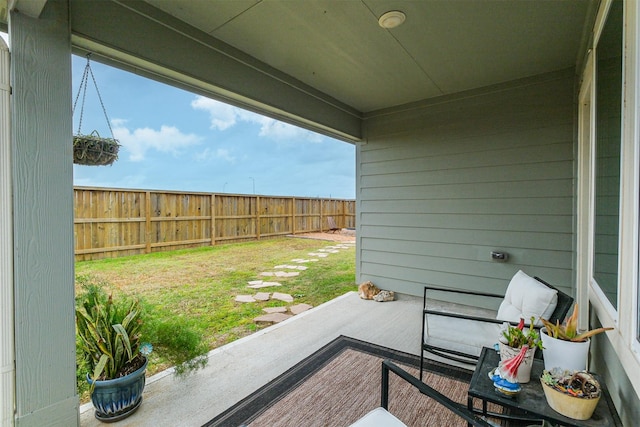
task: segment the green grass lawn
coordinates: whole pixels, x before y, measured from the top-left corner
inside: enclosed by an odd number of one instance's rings
[[[355,282],[355,248],[343,249],[315,262],[306,263],[307,269],[294,278],[260,277],[260,272],[273,271],[276,265],[293,264],[290,260],[298,258],[311,259],[308,253],[337,243],[326,241],[297,238],[280,238],[254,242],[229,244],[201,248],[76,263],[76,293],[81,292],[81,283],[100,283],[116,297],[121,294],[141,298],[152,322],[162,322],[164,328],[153,333],[149,340],[154,346],[146,373],[150,375],[176,364],[169,347],[158,346],[153,339],[196,340],[211,350],[261,329],[252,320],[263,313],[261,308],[288,304],[276,300],[252,303],[238,303],[233,300],[238,294],[254,294],[259,291],[288,293],[295,297],[293,304],[306,303],[315,307],[347,292],[357,290]],[[246,287],[251,280],[278,281],[282,286],[257,290]],[[87,399],[83,373],[78,373],[78,388],[84,393],[83,401]],[[174,345],[185,345],[177,341]]]

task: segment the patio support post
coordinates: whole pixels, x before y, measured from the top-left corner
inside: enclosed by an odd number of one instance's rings
[[[9,11],[9,32],[11,44],[11,79],[12,85],[11,108],[11,176],[13,199],[13,269],[15,356],[15,409],[14,422],[16,426],[77,426],[79,422],[75,367],[73,201],[71,47],[68,0],[48,0],[37,17],[30,17],[20,12],[19,6]]]
[[[14,357],[13,286],[13,257],[11,173],[10,118],[9,101],[10,103],[9,51],[3,39],[0,38],[0,236],[3,236],[0,240],[0,426],[13,426],[15,379]]]

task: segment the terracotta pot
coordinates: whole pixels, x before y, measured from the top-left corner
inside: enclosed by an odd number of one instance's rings
[[[525,357],[522,362],[518,368],[516,380],[520,383],[526,383],[530,381],[530,377],[531,371],[533,365],[533,361],[535,353],[536,348],[529,348],[525,354]],[[511,347],[499,341],[500,351],[500,355],[501,361],[513,358],[519,354],[521,349],[517,348]]]

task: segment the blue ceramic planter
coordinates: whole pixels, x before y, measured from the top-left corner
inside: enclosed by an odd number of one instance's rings
[[[111,380],[95,381],[95,385],[91,397],[92,402],[95,408],[95,416],[98,420],[106,422],[112,422],[120,420],[134,413],[140,405],[142,401],[142,395],[145,384],[145,372],[148,361],[145,357],[144,365],[134,372],[121,378]],[[93,382],[87,375],[87,380],[90,384]]]

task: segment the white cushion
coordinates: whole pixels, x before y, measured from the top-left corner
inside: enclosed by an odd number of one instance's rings
[[[381,407],[378,407],[365,415],[349,427],[408,427],[403,423],[397,418]]]
[[[508,286],[505,297],[498,310],[496,318],[500,320],[518,322],[522,316],[527,323],[532,316],[536,319],[536,325],[541,326],[540,317],[547,319],[551,316],[555,309],[557,304],[557,291],[548,287],[520,270],[513,277]]]

